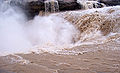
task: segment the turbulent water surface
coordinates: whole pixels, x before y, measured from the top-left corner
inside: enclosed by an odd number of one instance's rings
[[[0,34],[1,32],[0,41],[0,51],[1,49],[0,55],[4,55],[18,53],[27,53],[33,51],[41,51],[57,52],[57,51],[65,48],[69,48],[81,45],[87,44],[101,44],[106,43],[112,40],[114,40],[118,41],[120,34],[119,36],[120,30],[120,6],[108,7],[97,9],[92,9],[80,11],[65,12],[63,13],[54,14],[47,16],[42,16],[44,17],[38,16],[36,16],[33,20],[29,20],[29,22],[25,17],[25,16],[19,8],[10,6],[6,3],[2,3],[0,7]]]
[[[93,9],[74,11],[64,12],[60,13],[52,14],[48,16],[37,16],[32,20],[27,20],[24,14],[19,8],[10,6],[6,3],[2,3],[1,5],[0,3],[0,57],[0,73],[5,71],[7,73],[7,71],[19,73],[36,73],[41,70],[41,73],[119,73],[120,71],[120,17],[120,6],[108,7],[101,8],[97,9]]]

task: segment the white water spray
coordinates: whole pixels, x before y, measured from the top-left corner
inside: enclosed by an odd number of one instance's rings
[[[0,55],[5,53],[9,53],[20,52],[28,51],[29,50],[24,48],[28,48],[31,47],[31,43],[30,43],[28,39],[27,41],[26,35],[24,31],[24,29],[23,25],[25,21],[24,20],[24,16],[19,10],[18,12],[16,11],[11,7],[7,4],[6,3],[2,3],[0,7]]]
[[[37,16],[32,20],[28,22],[26,20],[24,16],[24,14],[22,14],[20,10],[16,8],[15,10],[10,6],[8,5],[10,4],[3,3],[0,8],[0,36],[0,55],[7,54],[18,53],[22,53],[31,51],[30,47],[31,48],[33,48],[35,46],[40,46],[40,47],[44,46],[48,46],[48,44],[55,45],[64,45],[71,44],[72,42],[73,36],[75,33],[75,27],[74,29],[73,25],[66,21],[64,19],[57,16],[52,16],[52,15],[44,17]]]

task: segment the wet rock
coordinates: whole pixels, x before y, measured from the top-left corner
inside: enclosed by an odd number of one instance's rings
[[[27,2],[25,8],[25,9],[29,14],[30,12],[30,14],[32,17],[39,14],[40,11],[45,12],[45,6],[44,1],[30,1],[32,2]],[[64,1],[58,0],[59,7],[59,11],[63,11],[74,10],[81,9],[81,5],[79,4],[74,0]]]
[[[39,14],[39,13],[41,10],[44,14],[45,10],[45,5],[44,1],[46,0],[12,0],[9,2],[11,6],[17,6],[21,8],[22,10],[23,8],[23,10],[28,17],[29,15],[29,19],[30,17],[34,17],[34,16]],[[59,7],[59,11],[63,11],[74,10],[81,9],[81,5],[77,3],[77,0],[58,0]]]
[[[120,5],[120,0],[99,0],[99,2],[103,3],[109,6]]]
[[[81,9],[81,5],[76,2],[59,2],[59,7],[60,11],[72,10]]]

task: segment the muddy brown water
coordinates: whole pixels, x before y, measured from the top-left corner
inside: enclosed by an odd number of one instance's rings
[[[17,56],[13,55],[3,56],[5,57],[0,57],[0,71],[3,71],[1,73],[9,73],[13,72],[14,73],[120,73],[120,50],[118,50],[120,47],[120,43],[114,42],[113,41],[105,44],[93,45],[86,45],[75,47],[70,49],[66,49],[68,54],[64,54],[65,51],[60,51],[59,54],[52,54],[47,52],[39,54],[34,53],[28,54],[18,54]],[[81,54],[81,49],[85,49],[88,48],[92,50],[93,51],[86,52],[82,52]],[[77,51],[77,53],[71,52],[72,51]],[[22,57],[23,58],[22,60],[18,57]],[[94,52],[93,50],[94,48]]]
[[[119,27],[120,18],[119,13],[115,13],[113,8],[113,10],[111,11],[108,10],[109,14],[108,16],[95,11],[95,15],[94,13],[80,16],[77,15],[78,19],[81,18],[83,18],[82,19],[75,23],[74,20],[74,15],[68,15],[66,19],[66,15],[64,18],[72,23],[73,20],[73,24],[77,27],[81,34],[79,34],[80,36],[81,37],[76,40],[81,40],[83,36],[81,35],[88,34],[92,31],[97,30],[101,31],[103,35],[100,35],[100,38],[92,38],[93,36],[83,39],[83,41],[81,41],[81,43],[90,41],[91,43],[92,41],[95,43],[91,44],[88,44],[78,45],[71,48],[65,48],[62,50],[55,52],[56,53],[45,52],[37,54],[38,53],[34,52],[27,54],[19,54],[3,56],[0,57],[0,73],[120,73],[120,36],[119,31],[120,25]],[[103,36],[107,38],[104,40],[97,40],[95,39],[99,39]],[[117,34],[109,36],[108,34],[112,32]],[[105,18],[109,16],[113,18],[108,18],[108,20]],[[94,27],[93,25],[98,25],[98,27]],[[120,9],[118,8],[117,10],[119,11]],[[99,43],[99,42],[103,42],[104,43]],[[113,15],[112,17],[111,12]],[[105,24],[105,25],[102,24],[106,23]],[[82,20],[84,19],[85,21]],[[101,20],[104,19],[106,20]],[[64,15],[66,14],[62,14]],[[82,28],[83,27],[85,28]]]

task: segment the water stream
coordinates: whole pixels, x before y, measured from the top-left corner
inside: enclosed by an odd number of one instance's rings
[[[49,15],[47,14],[51,13],[59,12],[59,5],[57,0],[47,0],[43,3],[45,3],[45,15]]]

